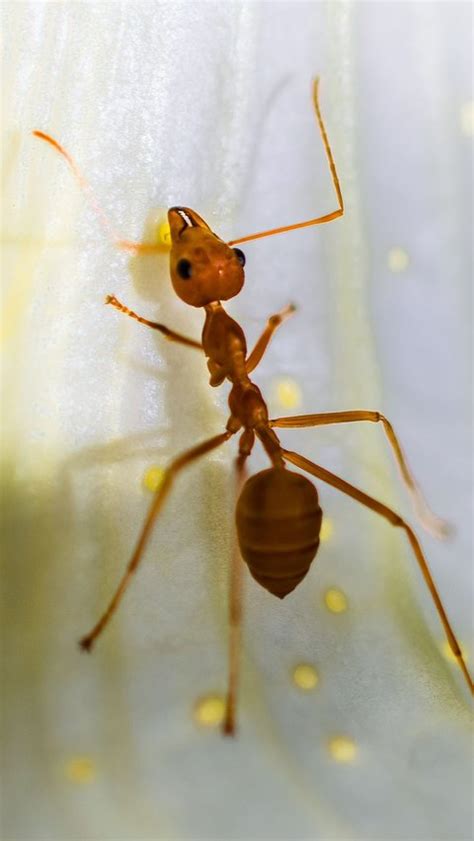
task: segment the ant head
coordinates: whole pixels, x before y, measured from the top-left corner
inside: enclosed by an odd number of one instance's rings
[[[213,233],[205,221],[191,209],[184,207],[173,207],[168,212],[172,245],[170,256],[170,266],[172,285],[177,295],[188,304],[197,307],[202,307],[212,302],[230,299],[239,293],[244,283],[244,270],[245,258],[240,249],[232,248]]]

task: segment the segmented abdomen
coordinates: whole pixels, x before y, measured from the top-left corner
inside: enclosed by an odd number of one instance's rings
[[[305,476],[283,468],[270,468],[254,475],[245,484],[237,503],[236,514],[237,533],[242,556],[248,565],[252,575],[264,588],[282,599],[297,586],[307,573],[318,548],[322,514],[319,504],[317,490]]]

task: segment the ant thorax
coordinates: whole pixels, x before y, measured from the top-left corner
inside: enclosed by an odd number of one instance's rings
[[[230,317],[219,302],[214,302],[205,307],[206,317],[202,334],[202,343],[204,351],[208,359],[208,367],[211,375],[209,383],[213,386],[220,385],[226,378],[232,382],[248,380],[248,376],[245,364],[247,353],[247,344],[243,330],[237,322]]]

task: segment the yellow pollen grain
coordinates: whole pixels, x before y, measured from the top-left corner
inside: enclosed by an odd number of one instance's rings
[[[215,727],[223,723],[225,712],[225,702],[222,696],[218,695],[208,695],[198,700],[194,708],[194,718],[197,724],[204,727]]]
[[[328,542],[332,537],[334,530],[334,525],[332,520],[327,517],[323,517],[320,533],[320,542],[324,543]]]
[[[285,408],[297,408],[301,403],[301,389],[295,381],[291,379],[281,379],[276,386],[276,396],[281,406]]]
[[[90,758],[86,756],[77,756],[70,759],[65,766],[65,775],[70,781],[81,784],[90,784],[96,779],[96,767],[94,761]]]
[[[145,489],[153,493],[157,491],[163,480],[165,472],[164,468],[157,466],[151,466],[145,473],[143,477],[143,485]]]
[[[456,656],[452,650],[448,641],[449,640],[445,640],[440,644],[440,649],[444,657],[450,662],[457,663],[458,661]],[[461,651],[463,658],[466,663],[469,661],[469,657],[467,651],[465,647],[462,643],[459,643]]]
[[[460,118],[461,132],[465,135],[470,137],[474,136],[474,100],[466,101],[461,107],[460,112]]]
[[[168,222],[163,222],[158,229],[158,239],[161,244],[171,248],[171,237],[170,226]]]
[[[390,270],[394,273],[400,273],[406,270],[409,264],[409,255],[405,250],[399,247],[394,247],[388,252],[387,263]]]
[[[346,763],[352,762],[355,758],[357,753],[357,749],[353,740],[346,736],[338,736],[331,738],[328,744],[328,750],[332,758],[337,762]]]
[[[307,691],[314,689],[318,683],[319,677],[314,667],[308,664],[299,664],[293,671],[293,675],[292,675],[294,684],[300,689]]]
[[[336,588],[331,588],[326,591],[324,598],[325,605],[330,612],[337,613],[341,613],[346,611],[348,607],[348,601],[346,595],[340,590]]]

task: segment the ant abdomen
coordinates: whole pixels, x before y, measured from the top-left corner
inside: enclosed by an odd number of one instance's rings
[[[282,467],[274,467],[255,474],[245,483],[237,503],[236,522],[240,551],[255,580],[274,595],[283,598],[295,588],[306,575],[318,548],[322,514],[316,489],[305,476]]]

